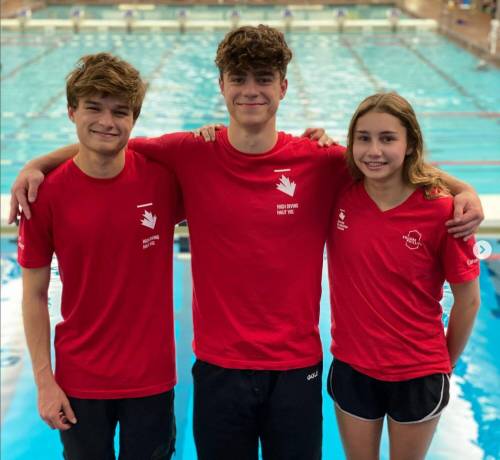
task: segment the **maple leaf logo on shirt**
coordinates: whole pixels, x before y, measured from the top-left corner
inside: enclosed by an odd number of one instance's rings
[[[143,218],[141,222],[142,225],[151,229],[154,229],[156,224],[157,216],[153,215],[152,213],[148,211],[144,211]]]
[[[295,190],[296,186],[296,182],[291,182],[290,179],[283,175],[282,175],[280,179],[280,183],[277,184],[277,189],[290,196],[293,197]]]

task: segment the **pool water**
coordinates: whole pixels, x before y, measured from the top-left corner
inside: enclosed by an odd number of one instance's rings
[[[307,126],[323,126],[334,137],[344,143],[349,120],[358,103],[366,96],[379,90],[396,90],[412,102],[421,122],[430,159],[441,164],[444,169],[474,185],[480,193],[500,193],[500,154],[498,143],[500,136],[500,70],[491,67],[477,71],[478,59],[440,36],[428,31],[388,33],[367,32],[338,34],[293,32],[286,35],[295,54],[288,71],[289,89],[280,109],[278,123],[280,129],[299,134]],[[217,87],[218,72],[212,60],[222,33],[150,34],[39,32],[21,34],[2,30],[1,85],[1,193],[7,193],[18,170],[30,158],[76,140],[73,124],[67,119],[64,78],[81,55],[101,51],[110,51],[128,60],[140,70],[151,86],[133,134],[150,136],[172,131],[191,129],[210,122],[227,123],[227,113]],[[443,416],[428,459],[500,459],[500,345],[499,266],[483,262],[481,275],[482,305],[474,332],[452,380],[450,406]],[[21,271],[15,260],[15,244],[1,238],[2,334],[1,362],[2,378],[2,415],[0,456],[4,460],[51,460],[62,455],[58,436],[40,421],[36,407],[36,394],[20,321]],[[176,412],[178,428],[177,460],[196,459],[192,434],[192,387],[190,369],[192,363],[191,278],[189,262],[176,258],[174,264],[174,297],[179,382],[176,388]],[[331,401],[324,392],[324,458],[343,458]],[[324,375],[330,364],[328,285],[325,272],[321,308],[321,334],[325,350]],[[54,279],[50,289],[50,309],[53,322],[59,319],[60,284],[53,266]],[[385,10],[349,9],[349,17],[385,17]],[[33,17],[56,14],[68,18],[69,8],[38,11]],[[162,19],[175,17],[177,10],[157,8],[152,12],[139,14],[160,14]],[[88,7],[87,16],[116,14],[115,10]],[[195,13],[226,16],[231,9],[200,9]],[[263,13],[280,17],[282,10],[266,8]],[[451,294],[447,289],[444,301],[445,311],[450,306]],[[496,255],[500,252],[499,242],[493,241]],[[258,10],[249,9],[244,14],[253,14]],[[383,444],[387,452],[387,439],[384,435]],[[307,14],[320,14],[312,9]]]
[[[500,263],[496,268],[496,274],[483,261],[481,277],[481,308],[469,343],[458,364],[451,382],[451,394],[450,403],[441,420],[427,460],[445,460],[466,458],[470,460],[495,460],[500,458],[500,358],[498,354],[500,347],[500,306],[497,301],[500,284],[495,292],[495,275],[500,280]],[[31,367],[23,336],[20,315],[21,284],[19,267],[15,260],[15,243],[1,237],[2,336],[1,355],[2,385],[2,416],[0,457],[4,460],[51,460],[61,457],[61,448],[57,432],[51,431],[39,418],[36,403],[36,389],[33,382]],[[192,383],[190,370],[194,359],[191,349],[192,336],[191,313],[191,274],[189,261],[174,257],[174,293],[175,325],[178,371],[178,383],[176,387],[177,449],[176,460],[194,460],[196,456],[192,432]],[[326,393],[326,383],[323,396],[324,432],[323,455],[325,459],[343,459],[343,455],[330,397]],[[320,328],[324,351],[324,381],[331,361],[331,356],[328,350],[330,342],[330,312],[327,274],[324,270]],[[52,325],[59,321],[61,285],[55,264],[52,270],[49,307]],[[443,302],[446,321],[452,301],[450,289],[446,289]],[[382,444],[383,451],[387,452],[387,437],[384,433]],[[500,242],[491,240],[497,255]],[[381,459],[389,458],[384,454]]]
[[[478,59],[435,33],[422,31],[391,33],[374,32],[337,34],[292,32],[286,36],[295,54],[288,71],[289,89],[280,109],[278,120],[278,128],[296,133],[309,126],[323,126],[334,137],[344,143],[349,120],[358,103],[369,94],[382,90],[396,90],[412,102],[422,125],[430,160],[442,163],[442,168],[473,184],[480,193],[499,193],[500,161],[500,70],[492,67],[477,71]],[[157,135],[168,131],[189,130],[209,122],[227,123],[227,113],[217,85],[218,73],[212,60],[222,33],[151,34],[89,33],[18,33],[3,31],[1,36],[2,52],[1,83],[1,193],[6,193],[17,171],[29,158],[76,140],[73,124],[67,119],[64,78],[81,55],[104,50],[115,53],[132,62],[150,83],[142,113],[134,130],[135,135]]]

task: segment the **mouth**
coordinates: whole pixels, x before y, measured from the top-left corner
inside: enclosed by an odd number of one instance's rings
[[[236,104],[237,106],[250,107],[258,107],[263,106],[266,104],[264,103],[241,103],[237,102]]]
[[[113,138],[118,136],[118,134],[116,133],[112,133],[99,131],[91,129],[90,128],[90,132],[93,134],[107,138]]]
[[[387,162],[377,161],[370,161],[368,162],[366,161],[362,163],[370,170],[376,170],[380,169],[387,164]]]

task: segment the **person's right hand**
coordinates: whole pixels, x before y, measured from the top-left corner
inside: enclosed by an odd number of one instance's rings
[[[56,382],[53,381],[40,387],[38,391],[38,406],[40,417],[53,429],[63,430],[64,431],[70,429],[72,425],[77,423],[77,420],[66,395]]]
[[[27,220],[31,218],[31,213],[29,203],[32,203],[36,200],[38,189],[44,179],[44,175],[41,170],[30,168],[25,168],[20,172],[11,189],[11,193],[10,210],[8,222],[10,224],[15,222],[20,212],[19,207],[20,206]]]
[[[203,126],[192,131],[194,137],[201,137],[207,142],[211,142],[215,141],[216,137],[216,131],[220,130],[220,129],[224,128],[224,124],[208,124]]]

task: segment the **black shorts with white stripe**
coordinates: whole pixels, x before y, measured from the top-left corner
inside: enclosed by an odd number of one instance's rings
[[[443,410],[447,405],[449,400],[449,375],[439,373],[403,381],[391,382],[378,380],[357,371],[347,364],[335,358],[330,368],[327,381],[328,392],[333,399],[338,409],[354,417],[370,421],[380,419],[387,415],[397,423],[417,423],[426,421],[440,415]]]

